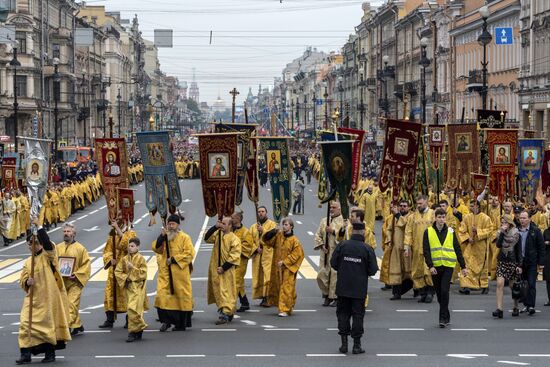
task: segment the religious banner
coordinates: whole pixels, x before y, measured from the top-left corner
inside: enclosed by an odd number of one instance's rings
[[[259,201],[259,186],[258,181],[257,158],[257,139],[249,139],[249,145],[247,162],[246,181],[245,181],[247,188],[248,196],[251,201],[255,203]]]
[[[169,133],[168,131],[149,131],[136,133],[139,148],[143,165],[146,194],[146,206],[153,215],[158,212],[162,219],[166,218],[169,212],[173,214],[182,201],[181,193],[178,181]]]
[[[50,149],[51,140],[35,139],[23,137],[25,147],[25,157],[26,163],[25,178],[30,207],[30,218],[39,217],[43,202],[44,196],[47,190],[49,171]]]
[[[331,191],[330,182],[328,182],[323,161],[322,149],[320,155],[320,165],[318,183],[318,198],[321,204],[329,200],[329,194]],[[318,138],[321,142],[341,140],[351,140],[355,139],[356,135],[347,134],[343,133],[336,133],[333,131],[326,130],[317,132]]]
[[[122,220],[126,223],[132,223],[134,220],[134,199],[133,194],[135,190],[128,188],[118,188],[118,194],[119,212],[122,216]]]
[[[517,155],[517,147],[518,135],[517,130],[491,129],[486,129],[487,136],[486,140],[488,145],[489,159],[490,191],[492,195],[498,196],[501,202],[514,195],[515,171],[516,164],[515,159]]]
[[[412,122],[405,120],[396,120],[388,119],[386,122],[386,132],[382,165],[379,184],[380,191],[385,192],[392,185],[393,191],[392,197],[395,201],[398,197],[402,188],[410,195],[412,195],[415,187],[417,164],[422,125],[418,123]]]
[[[476,197],[480,195],[483,191],[484,190],[487,183],[488,175],[477,173],[472,172],[471,174],[471,178],[472,190],[473,190]]]
[[[448,157],[448,173],[447,184],[452,190],[458,187],[466,189],[472,187],[470,173],[479,171],[480,167],[480,159],[479,136],[476,124],[452,124],[447,126],[449,154]]]
[[[439,125],[428,125],[429,143],[429,149],[431,166],[434,170],[438,170],[440,166],[442,155],[443,150],[445,143],[445,126]]]
[[[363,147],[365,131],[356,129],[339,127],[338,132],[344,133],[356,136],[353,146],[352,159],[352,183],[353,187],[357,187],[361,174],[362,159]]]
[[[488,110],[478,109],[477,112],[477,120],[480,129],[500,129],[504,128],[504,123],[507,111]]]
[[[519,168],[518,172],[519,176],[521,198],[527,198],[529,203],[531,203],[535,197],[536,192],[541,175],[541,168],[543,161],[544,139],[518,139],[518,158]]]
[[[238,146],[238,136],[241,133],[212,133],[195,135],[199,140],[199,150],[202,188],[205,211],[207,216],[211,217],[216,216],[220,219],[224,216],[229,216],[235,211],[235,200],[236,196],[238,171],[237,166],[238,160],[237,156]]]
[[[2,157],[2,187],[7,190],[16,189],[18,188],[16,174],[16,157]]]
[[[128,187],[128,174],[127,170],[128,166],[127,152],[124,138],[95,138],[95,151],[98,167],[107,205],[109,220],[114,220],[118,214],[118,208],[117,201],[118,197],[117,188],[124,188]]]
[[[324,170],[331,189],[324,202],[335,199],[338,199],[341,205],[343,218],[349,218],[349,213],[348,196],[352,187],[353,164],[352,162],[353,158],[352,153],[354,140],[348,140],[346,141],[320,142],[322,153]]]
[[[290,165],[290,154],[288,141],[289,137],[262,137],[260,141],[262,150],[266,157],[267,170],[271,188],[273,207],[273,216],[275,221],[279,222],[281,218],[286,217],[290,211],[291,203],[291,182],[292,173]]]
[[[248,160],[245,158],[250,157],[250,146],[251,138],[255,136],[256,124],[241,124],[233,123],[229,124],[221,123],[215,125],[215,133],[236,132],[241,132],[238,136],[237,157],[237,168],[238,172],[237,179],[237,187],[235,203],[237,206],[241,205],[243,197],[243,190],[245,183],[248,170]]]
[[[545,193],[549,192],[550,184],[550,150],[546,150],[544,153],[544,158],[543,163],[541,169],[541,175],[542,191]]]

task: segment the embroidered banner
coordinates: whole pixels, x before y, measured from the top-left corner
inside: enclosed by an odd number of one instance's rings
[[[488,110],[477,109],[477,121],[481,129],[500,129],[504,128],[504,123],[507,111]]]
[[[210,134],[198,134],[199,146],[201,178],[204,204],[206,215],[210,217],[216,216],[220,219],[224,216],[229,216],[235,211],[235,200],[236,196],[238,171],[237,166],[238,137],[239,133],[214,133]]]
[[[447,126],[449,147],[447,185],[452,189],[457,187],[466,189],[471,187],[471,177],[469,173],[479,171],[480,167],[480,158],[479,137],[476,124],[453,124]]]
[[[487,129],[486,132],[490,167],[489,171],[490,179],[490,191],[492,195],[498,196],[501,202],[509,197],[513,197],[514,193],[515,169],[516,165],[515,158],[517,155],[517,147],[518,137],[517,130],[491,129]]]
[[[353,164],[352,162],[353,158],[352,153],[354,140],[348,140],[346,141],[320,142],[322,153],[324,170],[331,189],[327,196],[325,202],[336,198],[340,201],[343,217],[348,219],[349,213],[348,196],[352,186]]]
[[[439,125],[428,125],[429,141],[429,149],[431,166],[434,170],[438,170],[440,166],[441,162],[442,154],[445,142],[445,126]]]
[[[181,204],[182,200],[181,193],[178,181],[173,154],[168,131],[149,131],[145,132],[140,132],[136,134],[141,155],[143,165],[145,186],[146,190],[146,205],[148,209],[153,215],[158,212],[163,219],[167,217],[168,212],[175,213],[177,207]]]
[[[518,139],[518,150],[519,174],[521,198],[527,198],[529,203],[531,203],[535,197],[536,192],[541,174],[541,168],[543,160],[544,143],[545,139]]]
[[[118,197],[117,188],[124,188],[128,187],[128,174],[127,170],[128,166],[127,153],[125,141],[123,138],[95,138],[95,150],[98,167],[107,205],[109,220],[114,220],[118,214],[118,210],[117,201]]]
[[[237,171],[238,169],[237,181],[235,205],[241,205],[243,197],[243,190],[245,183],[248,170],[248,162],[247,157],[250,157],[251,143],[251,138],[255,136],[256,124],[238,124],[234,123],[230,124],[225,124],[219,123],[215,125],[215,133],[236,132],[243,133],[238,135],[237,150]]]
[[[2,157],[2,187],[7,190],[16,189],[18,188],[16,174],[16,157]]]
[[[545,194],[549,192],[550,184],[550,150],[546,150],[544,153],[544,159],[543,164],[541,168],[541,174],[542,190]],[[546,195],[549,196],[550,198],[550,195]]]
[[[329,200],[329,194],[332,190],[330,186],[330,182],[327,178],[323,161],[322,149],[320,152],[320,165],[319,169],[318,190],[318,198],[321,204]],[[336,140],[336,135],[338,136],[338,140],[351,140],[355,139],[355,135],[348,134],[344,133],[338,133],[335,135],[334,131],[325,130],[318,132],[318,137],[321,142],[334,141]]]
[[[255,203],[259,201],[258,175],[257,162],[257,139],[249,139],[249,149],[247,161],[246,184],[247,188],[248,196],[251,201]]]
[[[43,202],[44,196],[47,190],[49,174],[50,146],[51,141],[47,140],[28,138],[23,138],[25,145],[25,156],[26,164],[25,177],[30,206],[30,218],[39,217]]]
[[[119,211],[122,217],[122,220],[126,223],[132,223],[134,220],[134,195],[133,197],[134,190],[127,188],[118,188],[118,195]]]
[[[386,122],[386,132],[384,150],[379,186],[381,191],[384,192],[392,185],[393,189],[392,199],[396,201],[399,197],[401,188],[412,196],[415,187],[417,164],[422,125],[418,123],[412,122],[405,120],[396,120],[388,119]]]
[[[472,190],[473,190],[476,197],[477,197],[482,193],[484,189],[487,184],[488,175],[477,173],[472,172],[471,175]]]
[[[353,145],[352,160],[352,183],[353,187],[357,187],[357,185],[360,179],[360,175],[362,159],[363,146],[365,131],[356,129],[339,127],[338,132],[355,135],[355,140]]]
[[[270,182],[273,206],[273,215],[276,222],[280,222],[280,219],[288,215],[291,205],[291,181],[292,173],[290,165],[290,154],[289,150],[288,137],[262,137],[260,141],[262,150],[266,157],[267,171]]]

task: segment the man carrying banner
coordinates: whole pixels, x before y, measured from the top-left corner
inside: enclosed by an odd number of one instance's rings
[[[250,232],[246,227],[242,225],[243,216],[242,212],[234,212],[231,217],[235,235],[241,240],[241,253],[240,262],[236,269],[236,282],[237,292],[241,306],[236,312],[243,312],[250,309],[250,304],[245,292],[245,278],[248,262],[255,250],[254,245],[254,241]]]
[[[91,262],[88,252],[84,246],[75,240],[76,236],[76,230],[74,225],[65,222],[63,229],[63,242],[56,246],[57,257],[71,257],[75,258],[74,264],[71,275],[63,277],[64,282],[70,304],[70,319],[71,335],[74,336],[85,331],[81,321],[79,314],[81,294],[91,275]]]
[[[260,206],[257,210],[257,222],[250,227],[250,232],[254,241],[254,246],[256,249],[252,256],[253,260],[252,268],[253,276],[253,299],[261,299],[260,307],[269,307],[267,301],[268,289],[270,281],[273,255],[273,249],[264,246],[265,243],[261,237],[265,233],[277,227],[277,223],[267,218],[267,210],[265,206]]]
[[[343,227],[345,229],[344,219],[341,214],[341,207],[339,201],[330,201],[330,223],[327,223],[327,218],[322,218],[315,236],[315,245],[314,250],[319,250],[321,254],[320,258],[319,271],[317,277],[317,282],[322,294],[324,301],[323,306],[327,306],[336,307],[337,303],[336,291],[337,273],[330,265],[330,260],[337,245],[337,235]]]
[[[192,286],[191,282],[192,262],[195,255],[195,251],[190,236],[179,229],[180,219],[178,215],[172,214],[167,218],[166,227],[162,228],[161,233],[157,239],[152,245],[152,249],[156,254],[159,267],[157,282],[157,292],[154,304],[157,309],[159,320],[162,324],[159,331],[164,332],[173,324],[172,331],[182,331],[191,326],[191,320],[193,305]]]

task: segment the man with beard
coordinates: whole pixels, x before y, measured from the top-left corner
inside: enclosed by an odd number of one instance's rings
[[[428,207],[428,198],[424,195],[419,195],[416,200],[417,210],[409,216],[405,229],[404,246],[404,251],[403,255],[406,257],[411,257],[411,275],[413,282],[413,288],[421,293],[420,303],[431,303],[433,299],[434,289],[431,275],[425,263],[423,252],[423,236],[426,229],[433,224],[434,218],[434,211]]]
[[[157,309],[159,320],[162,324],[159,331],[164,332],[173,324],[172,331],[182,331],[191,326],[191,319],[193,307],[192,287],[191,282],[192,262],[195,255],[195,251],[190,236],[179,230],[180,216],[172,214],[168,218],[165,229],[163,226],[160,236],[152,243],[152,249],[156,253],[158,266],[157,291],[154,304]]]
[[[112,221],[112,228],[103,251],[103,256],[104,268],[108,268],[108,273],[104,295],[104,306],[106,317],[105,322],[98,328],[112,328],[115,321],[115,313],[127,313],[127,303],[125,297],[125,289],[115,282],[114,273],[118,260],[128,255],[128,246],[129,240],[136,237],[136,233],[132,230],[128,228],[120,229],[124,224],[121,217]],[[114,250],[116,250],[116,259],[114,256]],[[124,327],[127,328],[127,320]],[[116,294],[116,305],[114,304]],[[113,286],[116,286],[116,290],[114,290]]]
[[[260,307],[271,307],[267,302],[268,289],[271,277],[271,270],[273,255],[273,248],[267,247],[262,238],[263,234],[277,227],[277,223],[267,218],[267,210],[265,206],[260,206],[257,210],[257,222],[250,227],[250,232],[254,241],[254,246],[256,249],[252,256],[253,260],[252,267],[252,275],[253,299],[261,299]]]
[[[319,287],[325,300],[323,306],[337,307],[336,294],[337,272],[331,267],[330,260],[337,245],[337,235],[343,227],[345,231],[346,225],[342,216],[340,202],[336,201],[330,201],[330,223],[327,223],[327,218],[323,218],[315,235],[315,250],[320,250],[321,253],[317,281]]]
[[[242,225],[243,216],[242,212],[234,212],[231,217],[233,225],[233,230],[235,234],[241,241],[241,251],[240,262],[235,271],[237,292],[240,302],[241,307],[236,312],[243,312],[250,309],[250,305],[245,292],[245,278],[248,262],[255,250],[255,246],[254,241],[250,232],[247,228]]]
[[[235,269],[239,264],[241,253],[241,243],[238,237],[233,232],[233,225],[231,217],[225,217],[206,232],[204,238],[206,242],[213,244],[213,249],[210,260],[208,274],[207,300],[209,305],[215,303],[218,308],[219,317],[215,324],[220,325],[228,323],[232,321],[234,315],[236,302],[236,288]]]
[[[88,252],[84,246],[75,240],[76,236],[76,230],[74,225],[67,223],[63,226],[64,241],[56,246],[57,257],[71,257],[75,258],[72,274],[63,278],[70,305],[70,320],[71,335],[75,336],[85,331],[80,319],[79,312],[80,301],[83,288],[87,283],[91,274],[91,264]]]
[[[386,242],[385,245],[381,271],[380,280],[392,287],[392,296],[389,300],[399,300],[403,294],[409,291],[412,287],[411,274],[411,264],[410,257],[403,256],[404,250],[404,241],[406,225],[410,215],[409,203],[405,200],[399,201],[399,207],[394,209],[392,216],[389,222],[385,237]]]

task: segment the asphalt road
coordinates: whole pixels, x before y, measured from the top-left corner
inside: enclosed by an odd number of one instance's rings
[[[313,235],[325,210],[317,207],[316,186],[306,187],[305,216],[295,216],[297,234],[307,255],[299,274],[297,307],[290,318],[277,318],[275,308],[268,309],[255,307],[225,326],[215,326],[216,306],[206,304],[206,277],[211,248],[202,241],[202,233],[214,223],[214,219],[204,217],[200,180],[186,180],[181,182],[184,203],[180,206],[186,218],[180,227],[191,236],[197,250],[193,276],[195,311],[192,328],[184,332],[159,332],[154,307],[145,316],[149,325],[142,342],[124,343],[127,335],[120,319],[112,330],[100,330],[97,326],[104,321],[103,300],[105,272],[101,271],[101,250],[107,238],[108,228],[104,198],[69,218],[77,227],[77,239],[85,245],[93,258],[91,280],[85,288],[81,304],[81,316],[87,332],[75,338],[64,351],[58,351],[58,364],[70,366],[182,365],[190,362],[195,366],[330,366],[343,362],[350,365],[391,366],[398,364],[409,366],[485,366],[520,365],[547,366],[550,362],[550,353],[547,340],[550,335],[550,308],[541,306],[546,300],[546,291],[543,283],[539,283],[538,301],[541,311],[532,317],[524,315],[514,319],[508,311],[503,320],[493,320],[491,313],[495,307],[494,284],[489,295],[473,294],[469,296],[459,295],[454,285],[451,292],[452,325],[446,329],[438,329],[437,304],[420,304],[409,294],[400,301],[390,301],[391,293],[380,290],[381,284],[374,278],[370,283],[370,304],[365,320],[364,355],[342,355],[338,353],[340,339],[337,335],[335,309],[322,307],[322,301],[315,279],[319,255],[313,250]],[[0,248],[0,366],[12,366],[18,355],[17,337],[19,314],[23,293],[17,283],[22,262],[28,255],[26,245],[18,242],[7,248]],[[159,233],[160,224],[148,227],[149,218],[144,203],[144,187],[136,186],[136,218],[135,229],[142,242],[142,253],[149,258],[149,279],[147,286],[152,306],[156,287],[156,263],[149,245]],[[244,197],[245,224],[250,225],[254,219],[253,205]],[[270,193],[262,188],[261,203],[271,209]],[[49,234],[55,242],[62,241],[61,228],[54,228]],[[511,301],[507,292],[505,305],[511,309]],[[249,271],[246,283],[249,290],[251,282]],[[380,221],[376,237],[380,241]]]

